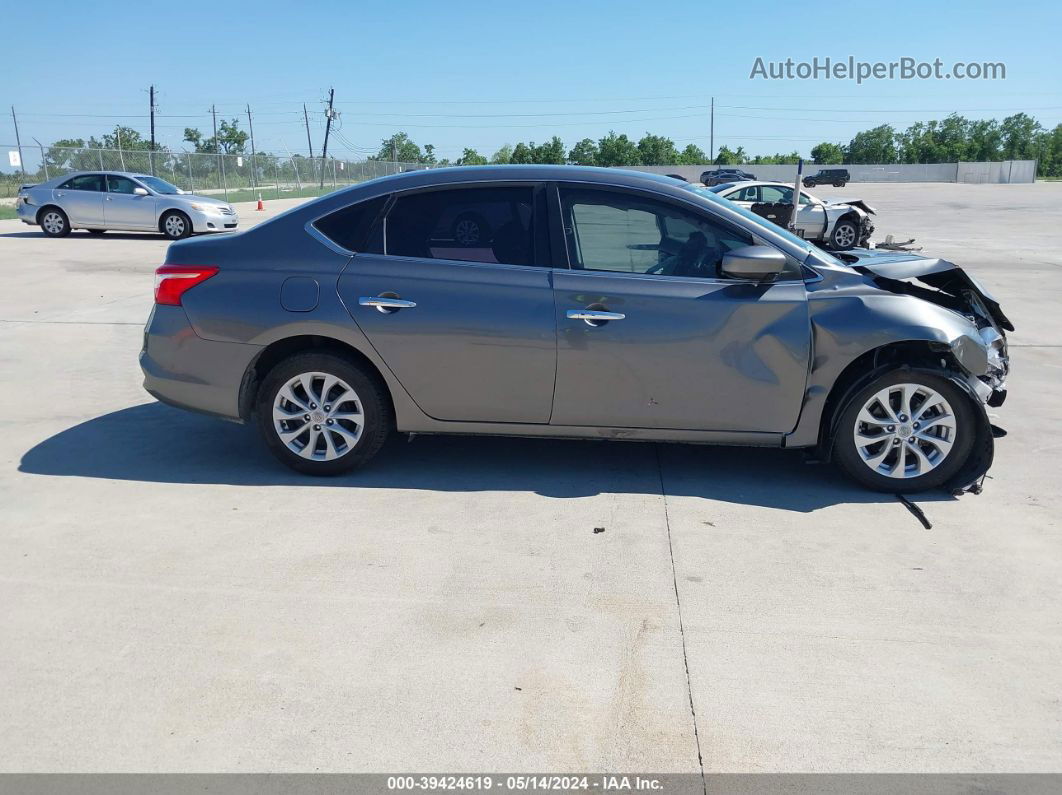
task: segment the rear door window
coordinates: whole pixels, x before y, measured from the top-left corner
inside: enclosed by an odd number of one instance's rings
[[[385,195],[347,206],[315,221],[314,226],[333,242],[342,248],[352,252],[383,253],[382,239],[379,234],[380,228],[379,217],[390,196]]]
[[[96,174],[89,175],[80,175],[64,182],[60,187],[61,189],[87,191],[104,192],[104,179],[102,175]]]
[[[499,186],[434,190],[403,195],[398,198],[386,217],[386,254],[396,256],[495,264],[528,265],[546,262],[546,251],[536,251],[534,223],[534,188],[530,186]]]

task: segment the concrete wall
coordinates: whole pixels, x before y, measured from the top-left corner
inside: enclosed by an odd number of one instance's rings
[[[1014,182],[1030,183],[1035,181],[1035,160],[979,163],[903,164],[872,165],[868,164],[849,164],[841,166],[850,172],[852,182],[979,182],[1003,183]],[[796,165],[755,165],[748,164],[739,166],[741,170],[754,174],[758,180],[794,182],[796,174]],[[635,170],[664,174],[678,174],[691,181],[697,181],[704,171],[720,168],[712,165],[692,166],[652,166],[626,167]],[[835,166],[820,166],[805,163],[804,175],[816,173],[820,168],[830,168]]]

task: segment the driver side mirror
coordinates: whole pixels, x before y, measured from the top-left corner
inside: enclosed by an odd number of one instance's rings
[[[141,187],[135,187],[133,193],[138,196],[146,196],[150,194],[145,188]]]
[[[784,270],[786,265],[786,258],[782,253],[768,246],[754,245],[737,248],[724,254],[720,267],[721,273],[726,276],[744,280],[765,281],[774,278]]]

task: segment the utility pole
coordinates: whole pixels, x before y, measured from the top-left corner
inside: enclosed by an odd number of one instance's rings
[[[16,139],[16,143],[19,155],[20,167],[20,171],[24,180],[25,178],[25,167],[22,155],[22,151],[17,120],[14,108],[12,104],[11,109],[11,113],[14,125]]]
[[[151,148],[149,157],[150,161],[150,169],[152,174],[155,175],[155,160],[154,153],[156,148],[155,127],[155,91],[152,84],[149,89],[150,125],[150,142]]]
[[[714,162],[714,95],[711,99],[710,132],[710,162]]]
[[[333,118],[334,88],[330,88],[329,97],[328,108],[326,112],[326,127],[323,145],[320,186],[323,190],[324,184],[324,166],[327,156],[328,139]]]
[[[216,106],[212,105],[211,111],[213,120],[213,128],[216,154],[218,159],[220,179],[224,192],[225,197],[227,202],[227,186],[224,180],[224,163],[220,149],[220,143],[218,138],[216,114]]]
[[[257,187],[256,151],[255,147],[251,109],[247,104],[247,114],[249,127],[250,139],[252,151],[252,187]]]

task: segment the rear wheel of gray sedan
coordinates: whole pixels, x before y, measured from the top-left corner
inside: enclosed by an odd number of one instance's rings
[[[186,238],[192,234],[192,225],[190,220],[187,215],[179,211],[169,211],[163,215],[160,221],[160,229],[167,238],[175,240]]]
[[[974,439],[976,418],[970,397],[946,377],[923,371],[897,370],[878,378],[857,393],[845,409],[837,426],[833,456],[840,468],[852,479],[871,489],[892,493],[917,492],[941,486],[957,473],[971,453]]]
[[[854,247],[858,241],[859,231],[855,222],[847,219],[839,222],[834,229],[830,237],[830,244],[833,248],[842,250]]]
[[[69,234],[71,230],[69,222],[65,213],[57,207],[47,207],[39,214],[39,224],[44,234],[50,237],[63,237]]]
[[[375,376],[357,364],[339,355],[327,353],[304,353],[295,355],[275,365],[263,381],[257,395],[257,414],[259,429],[271,451],[284,463],[296,470],[311,475],[336,475],[362,466],[377,453],[393,429],[390,405],[384,387]]]

